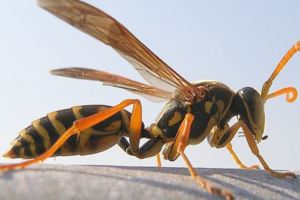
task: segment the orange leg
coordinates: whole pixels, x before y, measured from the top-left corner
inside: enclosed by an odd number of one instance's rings
[[[284,56],[279,63],[269,78],[264,84],[261,93],[262,99],[264,99],[265,101],[269,98],[268,97],[269,90],[272,85],[272,83],[273,81],[280,72],[286,65],[286,64],[297,51],[300,51],[300,41],[299,41],[295,44],[294,44]],[[293,94],[293,91],[288,89],[289,91],[287,92],[292,92]]]
[[[112,116],[126,107],[133,104],[133,110],[130,121],[130,146],[133,154],[139,151],[138,150],[141,131],[142,119],[142,110],[141,105],[139,100],[128,99],[113,107],[85,118],[75,121],[72,127],[71,127],[43,154],[31,160],[15,164],[11,164],[5,165],[0,166],[0,171],[10,170],[14,169],[23,168],[28,166],[32,164],[41,162],[53,155],[59,147],[63,145],[66,140],[73,135],[78,134],[82,131],[95,125],[108,118]]]
[[[157,165],[160,169],[162,167],[160,154],[158,153],[156,156]]]
[[[210,182],[198,175],[196,171],[193,167],[189,160],[184,152],[185,148],[188,144],[189,137],[191,125],[193,121],[194,117],[192,114],[186,114],[186,115],[179,129],[174,143],[171,147],[171,149],[168,156],[167,154],[167,159],[173,160],[180,155],[181,155],[187,166],[191,176],[197,183],[199,186],[205,189],[209,192],[216,195],[223,197],[225,199],[234,199],[232,193],[226,190],[213,186]]]
[[[189,138],[190,130],[191,125],[194,119],[194,116],[191,114],[186,114],[184,119],[181,124],[178,130],[175,140],[175,142],[169,147],[170,149],[167,154],[168,154],[166,158],[169,160],[175,160],[180,154],[178,151],[180,148],[183,152],[188,143]]]
[[[232,144],[230,143],[226,145],[226,147],[229,152],[238,166],[242,169],[251,170],[259,169],[259,166],[257,165],[253,165],[249,167],[243,164],[238,157],[234,151],[232,147]]]
[[[256,144],[254,137],[251,133],[249,129],[245,123],[241,121],[240,121],[248,144],[252,152],[260,161],[266,171],[273,176],[279,178],[297,178],[297,176],[293,173],[290,172],[282,173],[274,171],[270,168],[266,162],[260,154],[259,150]]]

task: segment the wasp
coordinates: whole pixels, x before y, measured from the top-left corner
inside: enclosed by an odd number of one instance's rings
[[[218,81],[206,81],[190,82],[185,79],[158,57],[122,25],[116,20],[101,10],[81,1],[75,0],[38,0],[40,6],[68,23],[111,47],[133,66],[150,85],[142,83],[114,74],[102,71],[77,67],[56,69],[50,72],[55,75],[88,80],[100,81],[107,85],[123,89],[145,97],[155,102],[168,101],[156,121],[147,128],[142,121],[142,107],[139,99],[127,99],[115,106],[95,105],[75,106],[71,108],[50,113],[46,116],[33,122],[30,126],[21,131],[18,137],[14,140],[10,149],[4,156],[11,158],[22,158],[30,160],[19,163],[0,166],[0,170],[10,170],[25,167],[32,164],[40,162],[52,156],[86,155],[104,151],[117,144],[128,154],[141,159],[156,156],[160,167],[160,152],[166,160],[175,161],[180,155],[185,162],[192,178],[203,188],[209,192],[227,199],[233,199],[234,195],[230,191],[215,186],[197,174],[185,153],[186,146],[199,144],[206,138],[212,147],[221,148],[226,147],[239,167],[245,169],[258,169],[257,165],[247,167],[240,160],[232,148],[231,141],[241,128],[252,153],[258,158],[266,172],[277,178],[296,178],[296,174],[289,172],[278,172],[271,169],[259,151],[257,144],[268,137],[264,134],[265,118],[264,105],[267,100],[285,94],[288,102],[294,102],[297,97],[297,90],[293,87],[288,87],[269,93],[270,88],[274,80],[294,54],[300,50],[300,41],[294,44],[281,60],[269,78],[264,84],[260,93],[252,87],[245,87],[237,91]],[[236,116],[238,120],[233,125],[229,125],[230,120]],[[147,138],[146,142],[140,145],[140,138]],[[129,106],[133,106],[131,113],[124,109]]]

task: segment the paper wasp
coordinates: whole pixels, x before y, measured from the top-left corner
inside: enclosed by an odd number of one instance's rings
[[[186,80],[154,54],[122,25],[104,12],[83,2],[76,0],[39,0],[39,5],[68,23],[92,36],[113,48],[135,68],[150,85],[131,80],[124,77],[106,72],[83,68],[66,68],[53,70],[51,74],[83,79],[100,81],[107,85],[118,87],[143,96],[154,101],[168,101],[157,121],[145,129],[142,119],[142,109],[140,101],[136,99],[127,99],[115,106],[96,105],[76,106],[71,108],[50,113],[45,117],[35,121],[28,127],[22,131],[12,144],[11,148],[4,156],[12,158],[28,158],[32,159],[21,163],[0,166],[0,170],[8,170],[25,167],[44,160],[52,156],[85,155],[103,151],[117,144],[130,155],[140,158],[156,156],[159,164],[161,150],[166,160],[175,161],[180,155],[184,160],[191,175],[201,187],[214,194],[219,195],[227,199],[233,199],[231,192],[211,185],[208,181],[198,175],[184,152],[186,146],[200,143],[206,138],[212,147],[221,148],[226,147],[239,167],[247,169],[256,169],[258,166],[246,167],[239,159],[232,148],[231,141],[241,127],[252,152],[260,161],[264,169],[273,176],[280,178],[297,178],[292,172],[282,173],[271,170],[258,150],[257,143],[267,137],[263,136],[265,120],[264,104],[268,99],[285,94],[289,102],[293,102],[297,97],[297,90],[292,87],[284,88],[269,94],[269,90],[273,81],[288,61],[300,48],[300,42],[296,43],[284,56],[270,77],[264,84],[260,93],[250,87],[246,87],[235,92],[225,85],[216,81],[200,81],[196,83],[191,83]],[[238,116],[238,121],[230,127],[229,122],[234,116]],[[123,109],[133,104],[133,109],[131,113]],[[149,139],[140,147],[141,138]]]

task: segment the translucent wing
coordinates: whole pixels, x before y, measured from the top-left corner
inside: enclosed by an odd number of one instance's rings
[[[105,85],[121,88],[129,91],[133,93],[138,94],[152,101],[157,102],[162,102],[168,100],[172,97],[172,93],[138,82],[118,75],[102,71],[85,68],[79,68],[63,68],[50,71],[52,74],[62,76],[81,79],[90,80],[101,81]]]
[[[182,98],[187,99],[200,99],[205,91],[203,88],[198,88],[192,85],[177,73],[153,53],[132,34],[121,24],[111,17],[102,11],[84,2],[76,0],[39,0],[39,5],[65,21],[75,27],[85,32],[101,41],[115,49],[118,53],[134,66],[137,71],[142,75],[145,80],[155,87],[162,88],[167,91],[174,92],[178,88],[181,92]]]

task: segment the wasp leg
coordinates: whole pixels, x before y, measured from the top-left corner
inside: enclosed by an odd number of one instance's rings
[[[159,152],[156,156],[156,159],[157,165],[160,169],[162,166],[160,154]]]
[[[118,142],[119,147],[120,146],[123,151],[127,152],[128,147],[130,146],[129,143],[125,137],[121,137],[119,141]]]
[[[196,171],[193,167],[189,160],[184,152],[186,145],[187,147],[190,132],[190,128],[194,118],[195,117],[191,114],[186,114],[185,118],[181,124],[175,139],[175,142],[171,145],[169,147],[170,150],[164,152],[165,157],[170,160],[175,160],[179,155],[182,157],[186,164],[190,173],[191,177],[196,181],[199,186],[205,189],[210,193],[223,197],[225,199],[234,199],[232,193],[228,191],[214,186],[207,180],[198,175]]]
[[[286,64],[297,51],[300,51],[300,41],[297,42],[297,43],[293,45],[280,61],[275,69],[269,78],[264,84],[261,93],[261,97],[266,101],[268,98],[268,93],[273,81],[280,72],[285,66]]]
[[[181,124],[178,130],[177,134],[175,138],[175,142],[173,143],[168,143],[167,149],[163,152],[165,159],[172,161],[176,160],[179,156],[180,154],[179,150],[183,152],[188,143],[189,138],[190,130],[191,125],[194,119],[194,116],[191,114],[186,114],[184,119]]]
[[[243,129],[244,131],[245,136],[249,146],[252,152],[260,161],[266,171],[273,176],[279,178],[297,178],[297,177],[294,173],[288,172],[282,173],[274,171],[270,168],[266,162],[260,154],[259,150],[256,144],[254,137],[251,133],[249,129],[246,124],[242,121],[240,121]]]
[[[47,151],[34,159],[19,163],[0,166],[0,171],[10,170],[12,169],[23,168],[32,164],[41,162],[53,155],[59,147],[63,145],[65,141],[73,135],[78,134],[82,131],[93,126],[106,119],[112,116],[126,107],[133,104],[133,110],[130,121],[130,125],[129,129],[130,133],[129,136],[131,144],[130,146],[134,155],[138,148],[141,131],[142,122],[141,115],[141,105],[139,100],[132,99],[128,99],[115,106],[108,109],[85,118],[83,118],[74,122],[72,127],[69,128]]]
[[[230,143],[226,145],[227,150],[229,151],[236,164],[240,167],[238,168],[250,170],[259,169],[259,166],[257,165],[253,165],[249,167],[248,167],[242,163],[234,151],[232,147],[232,144]]]
[[[225,145],[228,151],[229,151],[237,165],[242,169],[256,169],[260,168],[256,165],[249,167],[245,166],[240,160],[234,151],[230,142],[234,137],[237,132],[241,127],[241,125],[239,121],[230,127],[229,126],[227,123],[222,126],[220,126],[212,132],[210,134],[208,137],[208,141],[212,147],[221,148],[225,147]]]
[[[163,145],[165,144],[160,137],[153,138],[149,140],[144,144],[142,146],[138,151],[138,156],[134,155],[131,150],[130,145],[126,138],[122,136],[118,143],[119,146],[126,152],[130,155],[132,155],[142,159],[155,156],[156,155],[157,166],[160,167],[161,167],[160,152],[162,148]]]

